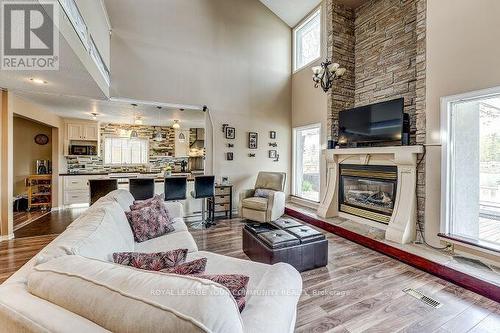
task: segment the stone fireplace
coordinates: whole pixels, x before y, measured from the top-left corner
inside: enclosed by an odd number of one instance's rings
[[[334,149],[324,150],[323,154],[327,162],[327,179],[326,190],[321,200],[317,213],[320,217],[327,218],[339,216],[355,221],[377,227],[385,230],[385,239],[402,244],[414,241],[416,232],[416,209],[417,203],[416,192],[417,154],[423,154],[423,146],[410,146],[379,147]]]
[[[397,181],[397,167],[393,166],[360,165],[340,164],[339,169],[339,211],[343,212],[382,223],[388,224],[393,211],[396,197]]]

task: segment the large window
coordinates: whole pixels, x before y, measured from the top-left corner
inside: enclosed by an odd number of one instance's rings
[[[321,11],[319,9],[312,14],[302,23],[298,27],[294,29],[294,71],[298,70],[317,59],[321,56]]]
[[[148,163],[148,139],[113,137],[108,137],[104,139],[104,164],[111,165],[120,165],[143,164]]]
[[[500,102],[500,95],[489,94],[485,97],[457,98],[444,104],[445,139],[443,149],[444,181],[443,192],[444,232],[453,235],[493,244],[500,245]]]
[[[293,179],[293,195],[305,199],[317,202],[319,201],[320,179],[320,124],[300,127],[294,129],[294,156]]]

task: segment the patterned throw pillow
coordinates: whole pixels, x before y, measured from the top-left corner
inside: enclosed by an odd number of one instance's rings
[[[218,283],[226,287],[230,292],[234,298],[237,303],[240,312],[243,311],[246,304],[245,299],[249,277],[247,276],[236,274],[226,274],[204,275],[192,275],[200,278],[210,280],[214,282]]]
[[[149,199],[143,200],[135,200],[131,206],[130,205],[130,210],[135,210],[142,209],[142,208],[150,206],[154,201],[162,201],[161,197],[159,195],[155,195],[154,197]]]
[[[164,235],[173,231],[174,231],[173,222],[168,213],[163,203],[158,201],[153,201],[151,205],[140,209],[131,211],[126,213],[127,218],[131,226],[136,241],[141,242]]]
[[[267,198],[273,193],[275,192],[275,191],[267,189],[256,189],[254,193],[254,197],[258,197]]]
[[[201,258],[196,260],[195,260],[181,264],[175,266],[175,267],[164,269],[161,270],[161,272],[177,274],[182,275],[196,274],[200,274],[204,272],[205,270],[206,265],[207,261],[207,258]]]
[[[123,252],[113,253],[113,261],[118,264],[135,267],[140,269],[157,271],[174,267],[184,263],[185,262],[188,250],[186,249],[179,249],[165,252],[151,253]]]

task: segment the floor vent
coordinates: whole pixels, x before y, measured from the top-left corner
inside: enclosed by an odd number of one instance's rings
[[[434,308],[438,308],[442,306],[443,305],[439,302],[421,293],[421,292],[411,288],[406,288],[402,291],[409,295],[415,298],[420,300],[424,303]]]

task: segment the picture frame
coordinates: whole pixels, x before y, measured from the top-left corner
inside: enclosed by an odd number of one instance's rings
[[[275,138],[276,140],[276,132],[274,131],[270,131],[269,138],[274,140]]]
[[[235,139],[235,129],[234,127],[226,126],[225,129],[225,138],[228,139]]]
[[[226,155],[226,160],[229,161],[233,161],[234,157],[234,156],[233,152],[227,152]]]
[[[277,150],[270,150],[268,151],[269,157],[269,158],[274,159],[278,158],[277,157]]]
[[[258,147],[258,133],[254,132],[249,132],[248,139],[248,148],[251,149],[257,149]]]
[[[227,176],[222,176],[221,179],[221,185],[229,185],[230,183],[230,178]]]

